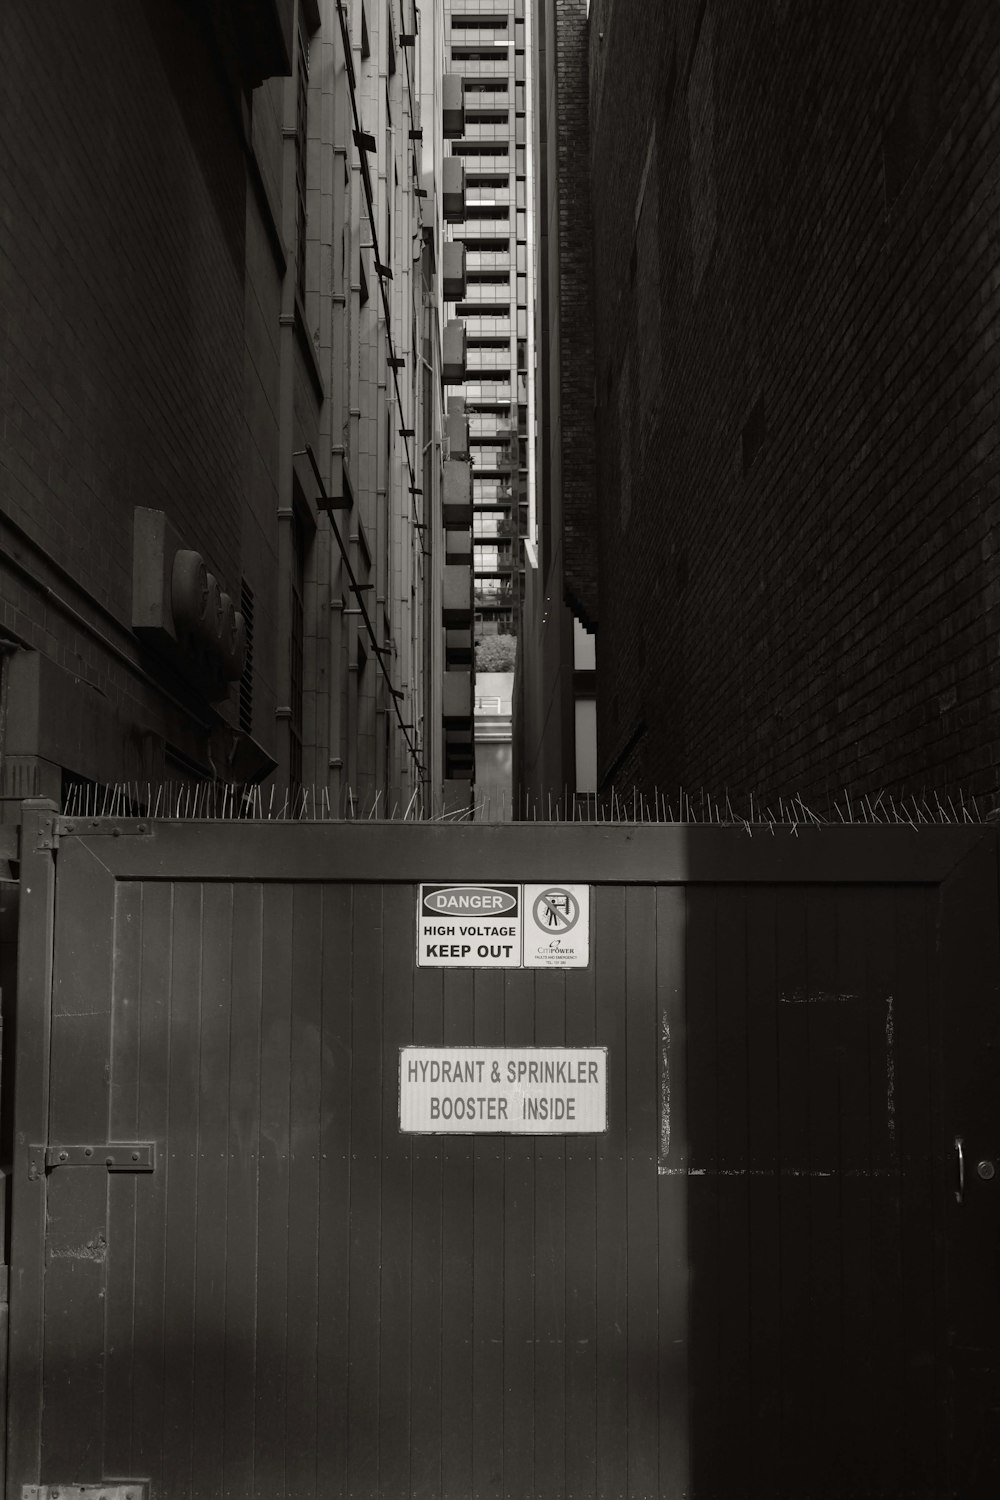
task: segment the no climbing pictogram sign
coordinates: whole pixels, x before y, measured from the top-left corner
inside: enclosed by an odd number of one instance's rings
[[[524,885],[524,947],[523,962],[525,967],[586,967],[589,961],[589,886],[564,884]]]
[[[580,903],[571,890],[560,887],[550,887],[543,891],[534,901],[532,911],[534,921],[540,930],[560,936],[567,933],[577,924],[580,914]]]

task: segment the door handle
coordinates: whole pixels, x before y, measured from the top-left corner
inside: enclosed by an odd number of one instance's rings
[[[957,1171],[957,1187],[955,1191],[955,1199],[958,1204],[962,1204],[964,1200],[965,1180],[965,1164],[963,1148],[963,1138],[957,1135],[954,1142],[956,1155]]]

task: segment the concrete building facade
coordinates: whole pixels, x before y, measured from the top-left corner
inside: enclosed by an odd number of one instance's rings
[[[443,335],[435,184],[443,153],[424,150],[441,133],[442,89],[431,74],[437,7],[428,7],[426,43],[410,0],[252,0],[247,4],[13,3],[0,14],[3,160],[0,506],[3,695],[0,796],[11,819],[21,797],[127,782],[138,808],[161,786],[265,785],[340,812],[372,806],[439,810],[445,801],[442,582]]]

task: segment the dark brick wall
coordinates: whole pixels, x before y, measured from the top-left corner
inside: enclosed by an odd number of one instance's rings
[[[591,631],[597,623],[597,541],[595,475],[592,227],[588,136],[587,18],[585,0],[539,0],[537,23],[541,45],[538,50],[540,135],[538,248],[540,257],[539,381],[538,390],[544,440],[540,474],[543,555],[548,580],[561,544],[563,597]]]
[[[241,143],[226,86],[215,71],[208,45],[178,4],[108,0],[80,6],[72,0],[8,0],[0,9],[0,356],[2,508],[46,554],[127,627],[131,619],[132,515],[136,504],[165,509],[188,544],[202,550],[214,571],[239,591],[242,490],[245,173]],[[58,625],[45,621],[45,603],[25,589],[21,608],[4,610],[8,629],[57,656]]]
[[[798,793],[824,807],[838,792],[960,787],[991,801],[1000,753],[1000,478],[997,443],[1000,288],[1000,9],[989,0],[731,6],[705,0],[593,0],[590,28],[598,457],[600,516],[599,752],[602,775],[622,792],[677,785],[773,796]]]

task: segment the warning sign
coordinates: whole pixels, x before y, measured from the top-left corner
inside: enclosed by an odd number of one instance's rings
[[[524,922],[523,963],[525,967],[586,967],[589,962],[589,887],[585,885],[536,884],[523,886]]]
[[[494,1048],[476,1047],[428,1048],[409,1046],[400,1051],[400,1130],[407,1133],[506,1134],[546,1134],[599,1133],[607,1130],[607,1053],[605,1048]]]
[[[417,930],[417,965],[434,967],[518,967],[521,963],[521,887],[517,885],[443,885],[421,884],[419,888]]]

